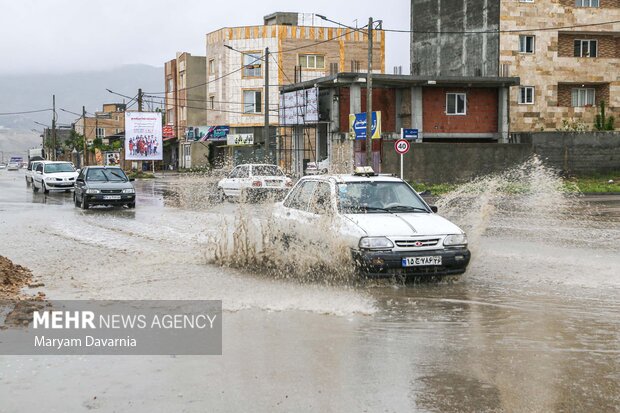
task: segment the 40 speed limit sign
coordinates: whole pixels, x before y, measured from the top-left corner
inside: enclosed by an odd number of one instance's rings
[[[403,179],[403,155],[407,153],[410,149],[410,143],[406,140],[404,139],[400,139],[395,142],[395,149],[398,154],[400,154],[400,178]]]
[[[406,140],[404,139],[400,139],[395,142],[395,149],[398,154],[403,155],[407,153],[410,149],[410,143]]]

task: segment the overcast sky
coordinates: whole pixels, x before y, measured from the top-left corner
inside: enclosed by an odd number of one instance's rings
[[[370,17],[383,20],[385,28],[409,30],[410,0],[359,0],[355,2],[330,0],[315,0],[311,2],[229,0],[225,1],[193,0],[101,0],[0,0],[0,74],[47,73],[60,73],[87,70],[99,70],[122,65],[139,63],[160,66],[166,61],[174,58],[177,51],[186,51],[196,55],[205,55],[205,34],[223,27],[262,24],[264,15],[277,11],[288,11],[323,14],[329,18],[350,25],[365,25]],[[409,38],[407,34],[388,34],[386,46],[386,71],[391,74],[393,66],[402,65],[404,74],[409,72]]]

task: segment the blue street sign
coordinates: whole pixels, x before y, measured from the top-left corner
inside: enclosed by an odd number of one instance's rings
[[[419,136],[418,129],[402,129],[402,139],[413,140],[417,140]]]

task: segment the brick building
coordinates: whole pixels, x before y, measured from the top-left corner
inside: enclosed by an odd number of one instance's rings
[[[411,0],[412,25],[411,46],[412,74],[428,76],[462,76],[485,77],[512,76],[521,78],[520,85],[510,88],[510,132],[524,132],[561,129],[566,126],[592,128],[601,101],[605,101],[611,114],[620,115],[620,38],[620,23],[598,24],[604,22],[620,21],[620,0],[503,0],[499,1],[475,0],[456,2],[447,9],[445,0]]]
[[[113,103],[109,104],[104,104],[101,111],[95,112],[95,116],[78,119],[75,124],[75,128],[76,132],[84,136],[90,145],[95,138],[101,138],[104,144],[109,144],[110,138],[124,136],[125,126],[125,116],[126,104],[122,103]]]
[[[279,86],[321,78],[344,70],[363,72],[367,66],[368,38],[364,31],[322,26],[323,21],[313,15],[279,12],[264,17],[263,25],[219,29],[206,35],[207,95],[207,125],[225,125],[230,127],[230,133],[250,133],[254,135],[254,143],[264,143],[265,109],[269,113],[271,153],[275,152],[280,143],[285,144],[286,139],[276,139],[276,131],[278,124]],[[377,74],[385,71],[385,38],[383,30],[374,30],[373,65]],[[265,108],[265,51],[269,47],[269,107]],[[261,146],[256,145],[253,151]]]
[[[165,123],[173,128],[174,136],[165,139],[179,143],[165,152],[166,163],[183,167],[191,168],[191,141],[187,143],[186,134],[189,126],[207,125],[206,110],[206,58],[202,56],[193,56],[189,53],[178,52],[176,58],[165,63]]]

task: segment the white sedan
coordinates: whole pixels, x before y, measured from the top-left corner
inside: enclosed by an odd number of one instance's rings
[[[269,164],[242,164],[234,168],[228,176],[218,182],[218,188],[221,198],[252,199],[258,199],[270,196],[284,195],[289,190],[292,185],[292,180],[286,176],[278,166]]]
[[[459,227],[435,213],[437,207],[431,207],[403,180],[390,176],[381,176],[365,169],[355,175],[325,175],[307,176],[301,179],[282,202],[276,204],[273,214],[273,222],[277,223],[280,234],[279,238],[285,240],[285,246],[293,242],[297,245],[317,245],[328,244],[325,237],[336,237],[351,250],[352,257],[359,272],[367,277],[389,277],[393,275],[406,275],[452,276],[464,273],[470,259],[466,235]],[[322,225],[328,228],[324,231],[319,230]]]
[[[41,190],[45,193],[47,193],[51,190],[63,190],[68,191],[74,188],[78,173],[71,162],[65,162],[55,161],[53,162],[47,162],[38,164],[32,178],[32,187],[34,192]]]

